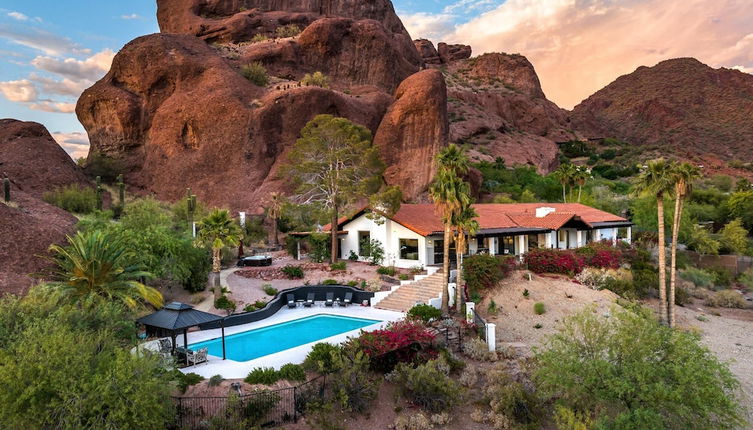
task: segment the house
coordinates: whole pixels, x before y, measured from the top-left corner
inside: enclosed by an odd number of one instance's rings
[[[534,247],[569,249],[580,247],[590,242],[608,240],[615,243],[619,240],[630,242],[632,223],[624,218],[580,204],[534,203],[517,203],[513,204],[477,204],[473,205],[478,214],[479,231],[468,240],[469,245],[468,254],[487,253],[494,255],[521,255]],[[403,268],[438,265],[443,262],[443,224],[432,204],[403,204],[398,212],[392,217],[376,217],[366,208],[349,217],[340,219],[338,227],[340,242],[340,257],[345,258],[354,255],[363,260],[369,257],[363,243],[377,239],[383,246],[385,257],[384,264]],[[454,244],[450,245],[451,260],[455,258]]]

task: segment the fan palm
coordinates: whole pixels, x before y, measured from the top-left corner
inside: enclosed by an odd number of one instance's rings
[[[577,166],[574,172],[572,179],[574,184],[578,185],[578,197],[577,202],[581,203],[582,189],[588,180],[592,178],[591,171],[587,167]]]
[[[701,177],[701,173],[699,168],[688,163],[684,163],[674,166],[673,173],[675,184],[675,204],[672,231],[670,266],[670,285],[668,301],[668,320],[670,327],[674,327],[675,323],[675,309],[674,305],[676,284],[676,264],[677,244],[684,205],[684,201],[692,190],[693,182]]]
[[[667,302],[666,279],[666,244],[664,218],[664,196],[672,192],[674,188],[675,183],[673,171],[673,164],[662,158],[647,162],[647,166],[643,169],[634,185],[634,192],[641,194],[647,194],[655,197],[657,202],[657,212],[659,245],[658,249],[659,255],[659,285],[660,307],[660,319],[663,323],[667,323]]]
[[[215,209],[199,222],[197,226],[199,230],[195,244],[198,246],[211,248],[213,262],[212,269],[214,280],[213,285],[216,297],[220,296],[219,274],[221,267],[221,250],[227,246],[237,246],[241,238],[242,234],[239,224],[233,219],[228,210]]]
[[[279,245],[278,232],[278,219],[280,218],[282,210],[283,196],[278,192],[272,192],[270,195],[270,205],[267,214],[271,218],[272,222],[273,242],[275,246]]]
[[[562,187],[563,198],[563,202],[567,204],[567,199],[566,190],[567,186],[572,184],[573,181],[577,172],[577,167],[570,163],[565,163],[567,164],[562,164],[552,173],[554,176],[560,183]]]
[[[479,216],[476,211],[472,206],[469,205],[464,207],[452,217],[452,225],[455,230],[455,238],[457,258],[457,277],[456,298],[455,302],[458,310],[460,309],[461,297],[460,289],[463,284],[463,274],[462,255],[466,252],[467,244],[467,236],[475,235],[479,228],[479,222],[475,219]]]
[[[122,302],[130,308],[134,308],[141,302],[146,302],[156,307],[163,306],[163,297],[159,291],[143,284],[140,280],[153,277],[150,273],[144,271],[138,266],[131,264],[132,255],[120,238],[96,230],[85,233],[79,232],[73,237],[67,235],[68,246],[51,245],[50,250],[54,255],[50,258],[57,266],[54,275],[56,280],[47,284],[51,288],[65,301],[92,305],[101,300]]]
[[[470,166],[470,162],[463,149],[455,144],[451,144],[437,155],[437,161],[438,165],[441,168],[449,169],[454,171],[461,176],[466,174],[469,170]]]

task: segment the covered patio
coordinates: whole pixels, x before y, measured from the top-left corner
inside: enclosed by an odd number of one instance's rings
[[[223,360],[226,360],[224,317],[194,309],[193,306],[178,302],[172,302],[160,310],[137,320],[139,323],[144,325],[148,336],[163,337],[170,337],[172,341],[172,347],[171,354],[176,355],[176,340],[181,331],[183,335],[183,345],[186,350],[188,345],[187,334],[190,328],[210,323],[220,322],[222,342],[222,350]]]

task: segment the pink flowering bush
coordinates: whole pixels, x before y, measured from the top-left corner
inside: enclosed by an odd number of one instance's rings
[[[438,352],[432,347],[435,336],[427,327],[420,322],[413,320],[403,320],[390,323],[386,328],[369,332],[364,332],[357,338],[350,342],[372,358],[372,368],[378,371],[389,372],[399,363],[420,363],[436,357]]]
[[[555,273],[573,275],[580,273],[586,265],[585,258],[570,250],[544,249],[532,249],[524,256],[524,262],[533,273]]]

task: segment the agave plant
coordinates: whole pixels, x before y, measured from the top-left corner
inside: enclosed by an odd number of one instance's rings
[[[163,306],[163,297],[159,291],[143,284],[140,280],[151,278],[151,274],[130,263],[132,254],[118,237],[97,230],[85,233],[79,232],[74,236],[67,236],[69,246],[51,245],[50,250],[54,255],[50,258],[58,266],[54,274],[55,281],[48,283],[47,287],[51,289],[65,302],[87,305],[94,305],[103,300],[121,302],[130,308],[134,308],[145,302],[157,307]]]

